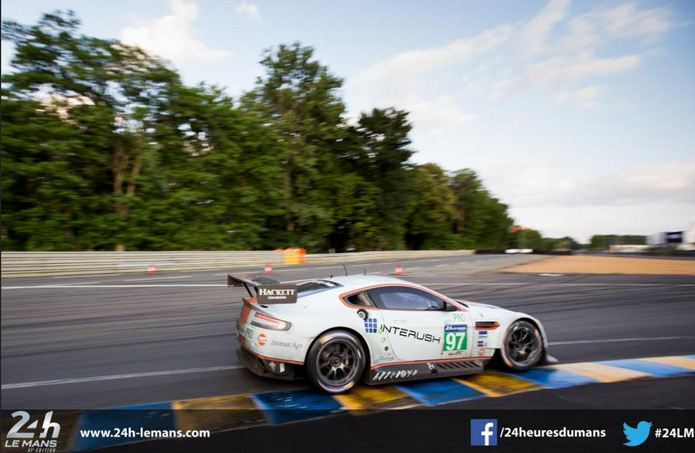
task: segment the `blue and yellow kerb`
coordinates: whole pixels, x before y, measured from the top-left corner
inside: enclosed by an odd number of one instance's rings
[[[490,370],[478,375],[383,386],[358,386],[346,394],[331,396],[309,389],[250,394],[243,394],[173,401],[117,408],[109,411],[85,411],[81,413],[70,431],[71,438],[67,444],[72,451],[92,450],[134,441],[133,439],[95,438],[82,438],[77,435],[81,430],[108,429],[118,426],[142,426],[146,429],[177,430],[208,430],[212,433],[244,428],[290,423],[346,413],[357,415],[376,411],[438,405],[490,397],[495,398],[532,391],[566,388],[599,383],[610,383],[640,379],[661,378],[695,373],[695,355],[691,355],[563,364],[541,367],[519,374],[511,374]]]

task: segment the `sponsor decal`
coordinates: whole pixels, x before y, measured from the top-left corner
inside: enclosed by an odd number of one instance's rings
[[[61,427],[59,423],[52,421],[53,411],[46,412],[42,418],[33,420],[28,412],[24,411],[15,411],[11,415],[16,421],[7,434],[3,447],[7,449],[21,448],[31,452],[47,452],[51,453],[56,451]],[[41,424],[39,428],[39,421]]]
[[[254,334],[252,329],[247,327],[246,330],[246,337],[251,340],[253,339],[253,336]]]
[[[277,285],[263,285],[257,287],[257,298],[259,304],[296,303],[297,297],[297,289],[296,285],[279,284]]]
[[[291,342],[286,342],[274,340],[271,340],[270,346],[274,346],[283,347],[296,349],[298,350],[303,348],[303,344],[300,344],[293,341]]]
[[[416,375],[418,371],[415,369],[404,369],[402,370],[390,371],[386,371],[378,372],[374,375],[373,380],[378,381],[390,379],[404,379],[409,378]]]
[[[478,340],[477,345],[479,347],[486,347],[487,345],[487,341],[485,340]]]
[[[364,322],[364,326],[366,334],[367,333],[377,333],[378,328],[377,323],[377,319],[375,318],[368,318],[363,320]]]
[[[444,352],[465,351],[467,348],[467,325],[463,324],[446,324],[444,330],[444,341],[443,350]]]
[[[480,356],[485,356],[485,349],[479,349],[478,354]]]
[[[265,346],[267,341],[267,338],[265,334],[262,333],[258,336],[257,341],[258,345],[261,346]]]
[[[454,321],[466,321],[465,314],[461,313],[454,313],[453,316]]]
[[[430,343],[441,343],[441,337],[437,337],[432,334],[419,332],[414,330],[399,327],[382,325],[379,333],[383,332],[408,338],[412,338],[420,341],[424,341]]]

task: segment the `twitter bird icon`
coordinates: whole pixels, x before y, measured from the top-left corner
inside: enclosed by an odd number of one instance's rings
[[[623,423],[623,431],[625,436],[628,441],[624,445],[632,447],[641,445],[648,438],[652,426],[651,422],[644,421],[640,421],[636,428],[631,427],[625,423]]]

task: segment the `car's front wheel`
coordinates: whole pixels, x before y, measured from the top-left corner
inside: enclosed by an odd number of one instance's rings
[[[361,377],[365,367],[365,354],[359,339],[352,333],[341,330],[324,333],[312,346],[307,357],[307,373],[310,380],[314,385],[327,392],[333,394],[342,393],[352,388]]]
[[[531,368],[539,362],[542,356],[543,348],[542,338],[539,330],[536,326],[529,322],[524,320],[517,320],[511,324],[506,333],[500,351],[500,357],[503,365],[508,369],[514,371],[525,371]]]

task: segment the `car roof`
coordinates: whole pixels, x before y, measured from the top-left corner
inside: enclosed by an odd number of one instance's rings
[[[389,284],[413,284],[394,277],[371,275],[361,275],[342,276],[335,276],[329,279],[322,279],[332,281],[341,285],[340,290],[342,292],[376,285]]]

